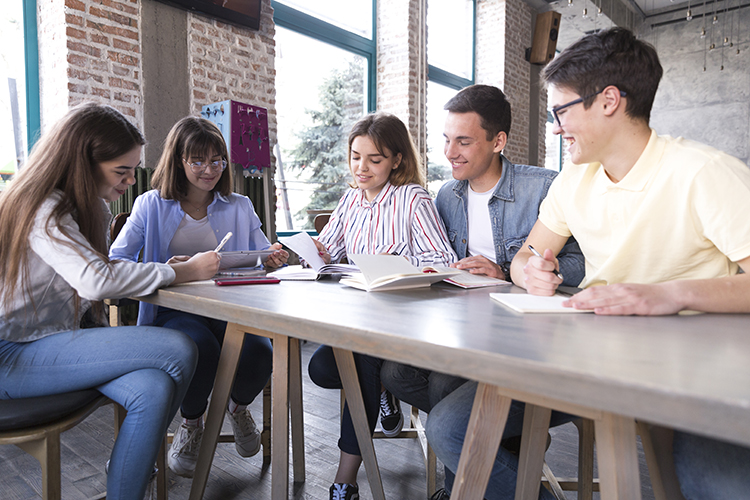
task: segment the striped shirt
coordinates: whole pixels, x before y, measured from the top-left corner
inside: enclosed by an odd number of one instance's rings
[[[351,254],[376,254],[387,253],[405,256],[414,265],[420,267],[428,265],[447,265],[456,261],[457,257],[448,240],[444,225],[427,191],[416,183],[396,187],[387,182],[373,201],[368,203],[363,190],[356,188],[351,189],[345,193],[319,237],[319,241],[325,245],[334,263]]]

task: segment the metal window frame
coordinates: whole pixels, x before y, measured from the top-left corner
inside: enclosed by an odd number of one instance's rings
[[[372,0],[372,39],[361,36],[276,1],[272,0],[272,6],[274,10],[274,22],[279,26],[310,37],[364,57],[367,62],[368,73],[367,78],[367,107],[369,113],[376,110],[377,101],[376,84],[376,28],[377,0]]]
[[[23,0],[23,8],[24,37],[26,82],[27,145],[29,152],[39,137],[41,126],[39,70],[38,36],[37,31],[37,0]]]
[[[428,60],[428,80],[456,90],[475,84],[476,58],[476,0],[472,0],[473,11],[472,28],[472,38],[471,42],[472,50],[471,73],[472,77],[468,79],[464,77],[429,64],[429,57]]]

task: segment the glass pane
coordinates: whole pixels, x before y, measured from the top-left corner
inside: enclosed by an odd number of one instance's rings
[[[546,149],[545,160],[543,164],[545,168],[557,171],[560,171],[565,160],[561,136],[553,134],[553,116],[551,112],[551,104],[548,99],[547,121],[545,123],[545,139]]]
[[[473,0],[428,0],[427,21],[428,30],[427,43],[428,63],[448,72],[472,80],[473,52],[474,4]]]
[[[312,221],[318,210],[333,210],[352,180],[347,161],[349,132],[353,124],[366,113],[366,91],[367,67],[365,58],[277,26],[276,31],[276,97],[278,128],[278,148],[274,153],[282,159],[276,176],[277,200],[276,219],[277,231],[312,229]]]
[[[283,4],[366,38],[372,39],[372,24],[373,0],[318,0],[314,1],[306,0],[284,0],[278,2]]]
[[[25,157],[26,119],[25,74],[23,20],[23,0],[9,0],[0,13],[0,190],[4,189],[6,183],[10,180]]]
[[[444,154],[444,126],[447,113],[443,107],[458,91],[428,80],[427,89],[427,127],[428,187],[433,196],[436,195],[442,185],[452,178],[451,167]]]

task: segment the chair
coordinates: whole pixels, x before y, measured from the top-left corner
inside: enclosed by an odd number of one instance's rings
[[[319,214],[315,216],[314,221],[314,226],[316,233],[320,234],[322,230],[328,222],[330,218],[331,214],[329,213],[327,214]]]
[[[94,389],[47,396],[0,401],[0,444],[14,444],[34,457],[40,462],[42,474],[42,499],[47,500],[61,500],[60,434],[80,423],[99,407],[111,401]]]

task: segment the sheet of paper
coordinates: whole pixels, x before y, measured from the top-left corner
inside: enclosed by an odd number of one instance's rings
[[[279,238],[279,241],[293,251],[316,271],[318,271],[325,263],[320,256],[317,248],[314,242],[308,233],[303,231],[291,236]]]
[[[511,293],[490,293],[490,298],[511,309],[517,312],[526,313],[584,313],[593,311],[575,309],[563,306],[561,303],[571,297],[561,295],[557,295],[549,297],[537,296],[524,293],[517,294]]]
[[[408,274],[417,274],[421,273],[420,269],[412,265],[408,260],[403,257],[395,255],[386,255],[378,254],[374,255],[364,254],[354,254],[349,256],[349,259],[357,265],[361,271],[367,283],[371,283],[378,278],[384,276]]]

